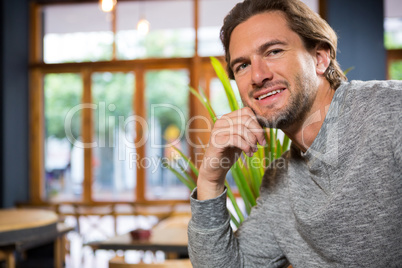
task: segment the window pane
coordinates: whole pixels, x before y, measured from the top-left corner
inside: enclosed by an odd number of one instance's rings
[[[384,41],[385,39],[385,47],[388,49],[395,49],[402,48],[402,18],[385,18],[384,24],[385,36]]]
[[[130,201],[134,200],[134,191],[136,183],[136,165],[133,164],[136,156],[136,151],[134,147],[134,117],[132,108],[134,89],[134,77],[133,73],[94,73],[92,76],[92,87],[93,103],[97,106],[94,110],[94,141],[97,145],[93,149],[93,161],[94,181],[92,191],[94,200],[121,201]]]
[[[149,137],[146,149],[146,158],[141,161],[142,168],[146,168],[147,188],[146,197],[149,199],[185,199],[189,197],[189,190],[173,173],[161,165],[163,161],[167,161],[179,169],[176,159],[180,157],[169,147],[173,145],[182,150],[184,154],[189,155],[189,152],[184,133],[188,119],[189,75],[187,71],[176,71],[164,70],[162,71],[151,71],[146,73],[146,101],[148,109]],[[179,160],[180,164],[185,165]]]
[[[84,173],[83,168],[83,149],[79,146],[81,131],[80,106],[82,94],[82,81],[80,75],[76,74],[49,74],[44,77],[45,119],[45,171],[46,175],[45,184],[45,189],[46,199],[52,201],[80,200],[82,193],[82,185]]]
[[[190,57],[194,55],[194,40],[195,36],[193,28],[193,2],[188,0],[178,0],[174,1],[135,1],[119,2],[117,6],[117,25],[118,29],[116,39],[118,55],[118,59],[132,59],[156,57],[158,58],[177,57]],[[136,29],[138,21],[144,18],[150,23],[150,30],[148,34],[141,34]]]
[[[224,54],[222,45],[219,38],[219,32],[223,22],[224,18],[233,7],[238,3],[243,1],[237,0],[201,0],[199,10],[200,10],[199,23],[199,55],[204,56],[211,56],[222,55]]]
[[[199,10],[200,13],[199,18],[199,29],[198,33],[199,45],[199,55],[204,56],[216,56],[224,54],[223,47],[221,43],[219,38],[220,34],[220,29],[222,26],[224,18],[229,12],[237,3],[242,2],[242,0],[201,0]],[[303,0],[313,11],[318,12],[318,0]]]
[[[402,1],[398,0],[384,0],[384,13],[385,18],[384,21],[385,41],[385,45],[386,49],[398,49],[402,48]]]
[[[302,0],[302,2],[303,2],[312,10],[317,13],[319,13],[319,1],[317,0]]]
[[[395,80],[402,80],[402,60],[400,61],[396,61],[391,63],[390,70],[389,69],[390,79]]]
[[[108,60],[112,59],[112,52],[113,34],[111,30],[111,14],[100,11],[97,3],[85,3],[81,4],[52,5],[44,7],[44,62],[49,63],[74,62]]]
[[[210,99],[211,105],[215,112],[218,118],[223,115],[231,112],[231,111],[227,97],[224,89],[222,84],[218,78],[213,78],[215,79],[211,79],[210,86]],[[238,90],[237,85],[234,80],[230,80],[231,85],[234,91],[239,107],[242,107],[243,104],[242,104],[240,96]]]

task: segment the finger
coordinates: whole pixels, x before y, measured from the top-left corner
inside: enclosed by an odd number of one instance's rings
[[[264,129],[260,125],[255,115],[250,108],[243,108],[243,109],[235,111],[231,113],[224,115],[221,119],[216,122],[216,127],[220,128],[229,127],[233,127],[238,124],[241,124],[245,126],[254,134],[257,139],[259,144],[263,146],[266,144],[264,133]]]
[[[217,148],[222,148],[234,146],[239,148],[248,153],[258,151],[257,144],[257,138],[248,128],[243,125],[236,125],[231,127],[225,128],[215,128],[211,134],[211,142],[210,140],[211,145]]]
[[[244,152],[247,156],[251,157],[256,152],[255,148],[257,148],[251,144],[243,138],[243,136],[236,135],[232,135],[229,140],[229,142],[232,146],[237,148]]]
[[[245,126],[248,130],[249,131],[255,136],[257,140],[260,145],[265,146],[266,142],[264,132],[264,130],[258,122],[256,117],[254,115],[253,117],[249,117],[243,121]]]
[[[255,113],[251,108],[247,107],[246,107],[241,110],[246,114],[249,115],[249,118],[245,124],[256,136],[260,145],[264,146],[266,145],[266,141],[264,133],[265,133],[265,131],[262,127]]]

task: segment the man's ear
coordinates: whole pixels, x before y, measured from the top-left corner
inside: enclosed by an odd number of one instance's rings
[[[315,50],[316,64],[316,73],[319,75],[324,75],[325,72],[329,66],[330,62],[330,50],[328,46],[324,44],[318,44]]]

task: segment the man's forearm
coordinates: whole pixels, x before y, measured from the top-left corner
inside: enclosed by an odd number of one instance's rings
[[[240,267],[240,263],[238,251],[236,246],[237,244],[233,239],[232,231],[229,224],[230,218],[226,205],[226,194],[225,189],[220,195],[215,198],[201,201],[197,198],[199,194],[197,188],[192,194],[190,198],[192,211],[192,218],[189,224],[188,232],[189,244],[189,254],[194,268],[207,268],[214,267],[231,268]],[[234,246],[221,246],[232,244]]]
[[[215,198],[222,194],[225,188],[224,184],[220,183],[211,182],[211,181],[206,179],[206,175],[207,177],[209,175],[202,174],[202,171],[200,171],[200,174],[197,180],[197,199],[200,200],[206,200]]]

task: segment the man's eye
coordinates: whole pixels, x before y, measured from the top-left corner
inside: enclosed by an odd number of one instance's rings
[[[276,50],[272,50],[267,54],[270,55],[276,55],[282,52],[284,50],[280,49],[274,49]]]
[[[242,63],[244,64],[240,64],[236,69],[236,71],[239,71],[247,67],[249,65],[246,63]]]

